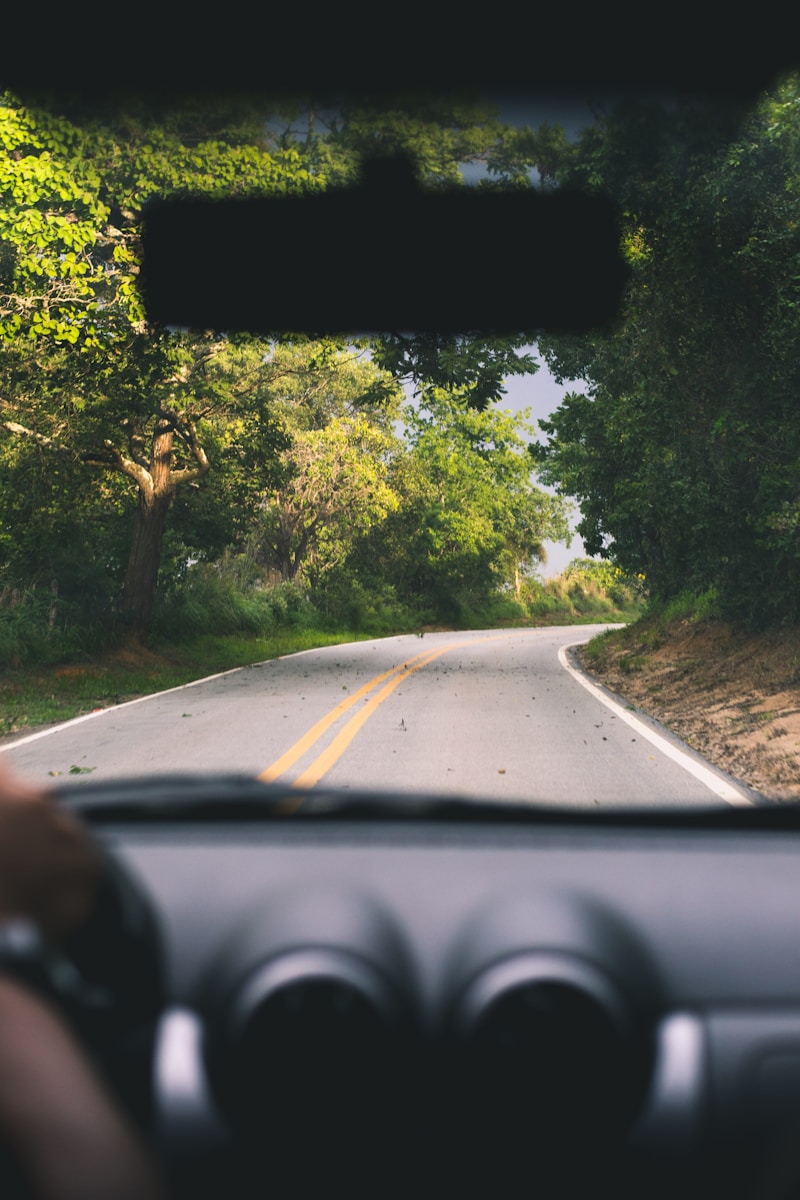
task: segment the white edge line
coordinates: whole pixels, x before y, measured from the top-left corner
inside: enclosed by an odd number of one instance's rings
[[[558,654],[560,663],[583,687],[643,737],[657,747],[662,753],[680,766],[708,788],[721,799],[734,806],[752,806],[753,802],[741,791],[655,730],[647,725],[628,710],[622,707],[569,662],[567,650],[574,646],[586,643],[579,640],[561,645]]]
[[[245,667],[237,667],[164,690],[135,698],[135,699],[95,710],[64,722],[52,725],[35,733],[24,736],[14,741],[0,745],[0,753],[8,751],[92,719],[116,712],[124,708],[218,679],[245,669]]]

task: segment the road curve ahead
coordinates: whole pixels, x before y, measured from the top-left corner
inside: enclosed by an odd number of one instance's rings
[[[742,789],[620,706],[609,707],[599,689],[592,690],[570,667],[566,646],[589,639],[606,626],[565,627],[401,636],[310,651],[248,667],[110,709],[21,739],[3,747],[6,757],[25,777],[44,783],[139,776],[162,772],[229,771],[300,785],[442,793],[586,807],[649,807],[749,802]]]

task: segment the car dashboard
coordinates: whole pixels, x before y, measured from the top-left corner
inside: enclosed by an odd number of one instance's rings
[[[136,1041],[140,1079],[146,1070],[148,1100],[142,1111],[176,1195],[310,1195],[322,1188],[358,1194],[575,1195],[597,1185],[621,1195],[789,1195],[800,1179],[796,1133],[800,1119],[800,828],[792,811],[773,808],[645,815],[560,813],[515,805],[446,804],[401,798],[316,795],[301,806],[274,792],[263,813],[254,797],[265,785],[242,785],[226,798],[224,786],[205,783],[193,802],[190,780],[170,791],[162,779],[139,808],[109,788],[88,790],[77,804],[153,919],[158,946],[143,974],[161,964],[160,995],[149,1036]]]

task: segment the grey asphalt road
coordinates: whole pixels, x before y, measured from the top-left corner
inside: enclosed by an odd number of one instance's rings
[[[565,668],[558,651],[565,645],[588,639],[606,626],[570,627],[402,636],[311,651],[256,665],[94,714],[49,731],[22,738],[4,747],[5,757],[26,779],[72,783],[182,771],[230,771],[311,785],[456,794],[570,806],[639,807],[717,804],[737,793],[719,772],[691,771],[676,744],[634,724],[622,708],[611,709]],[[722,792],[708,781],[719,778]]]

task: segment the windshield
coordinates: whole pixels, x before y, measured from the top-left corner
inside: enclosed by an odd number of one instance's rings
[[[67,96],[0,95],[0,750],[26,777],[60,785],[187,772],[229,772],[291,787],[474,797],[575,809],[748,805],[800,798],[798,390],[800,159],[800,78],[788,75],[748,104],[693,97],[601,96],[562,101],[425,97],[320,104],[238,96],[160,105],[128,96],[99,111]],[[390,201],[392,218],[347,227],[321,207],[279,208],[264,229],[241,207],[227,216],[222,311],[202,320],[204,279],[222,279],[213,247],[188,237],[169,269],[184,304],[155,317],[147,289],[146,233],[161,200],[312,200],[366,196],[366,213]],[[419,303],[420,324],[342,329],[340,311],[363,312],[365,294],[379,312]],[[514,197],[536,198],[536,236],[505,207]],[[613,262],[586,250],[579,237],[613,229]],[[439,197],[452,223],[427,228],[425,203]],[[475,329],[454,325],[455,302],[480,314]],[[467,195],[488,201],[477,220],[453,205]],[[597,205],[580,218],[560,216],[576,196]],[[314,316],[290,326],[305,301]],[[493,286],[502,327],[490,315]]]

